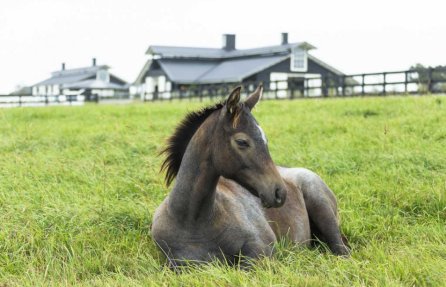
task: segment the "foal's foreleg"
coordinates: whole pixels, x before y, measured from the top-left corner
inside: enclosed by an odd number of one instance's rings
[[[236,256],[237,260],[237,264],[244,269],[249,269],[257,259],[264,257],[270,257],[273,252],[272,246],[268,245],[254,241],[247,241],[242,247],[238,256]]]

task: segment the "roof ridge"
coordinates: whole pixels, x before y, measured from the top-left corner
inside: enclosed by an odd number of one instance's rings
[[[316,48],[307,42],[296,42],[286,44],[258,47],[243,49],[238,49],[227,51],[221,48],[188,47],[174,46],[162,46],[154,45],[149,47],[146,53],[155,55],[157,54],[161,56],[161,58],[183,58],[212,59],[219,60],[249,56],[266,55],[284,53],[295,47],[300,47],[307,50]]]
[[[53,76],[72,75],[78,73],[86,72],[90,72],[101,69],[106,68],[104,69],[109,69],[110,67],[106,65],[99,65],[95,66],[89,66],[76,68],[61,70],[59,70],[51,72],[52,77]]]

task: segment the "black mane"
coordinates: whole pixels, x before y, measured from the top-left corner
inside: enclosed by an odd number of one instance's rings
[[[205,120],[209,116],[215,111],[221,109],[224,105],[224,103],[218,103],[213,106],[206,107],[198,111],[192,112],[187,115],[176,128],[173,134],[167,141],[167,146],[162,150],[160,154],[165,154],[166,157],[161,166],[161,171],[166,171],[165,181],[168,187],[169,186],[177,174],[181,164],[183,156],[189,142],[196,131]]]

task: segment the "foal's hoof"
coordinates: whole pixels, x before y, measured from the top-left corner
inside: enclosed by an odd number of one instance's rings
[[[344,245],[336,245],[332,250],[335,255],[339,256],[346,257],[346,258],[350,256],[351,251],[347,246],[343,244]]]

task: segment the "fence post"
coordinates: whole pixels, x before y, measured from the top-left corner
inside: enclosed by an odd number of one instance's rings
[[[337,98],[341,94],[340,89],[339,89],[341,85],[340,84],[340,78],[335,76],[333,78],[333,87],[335,90],[335,95]]]
[[[386,93],[386,77],[387,73],[385,72],[383,72],[383,94],[385,97]]]
[[[275,81],[275,99],[278,99],[278,81]]]
[[[304,86],[305,84],[304,88],[303,93],[304,91],[303,97],[309,96],[309,89],[310,91],[309,82],[310,81],[307,77],[304,81]]]
[[[344,98],[345,94],[345,82],[346,78],[345,75],[342,75],[341,79],[342,83],[341,81],[342,87],[341,86],[342,91],[342,95]]]
[[[429,89],[427,89],[429,94],[432,93],[432,86],[433,88],[432,79],[433,71],[432,67],[429,67],[428,70],[428,83],[427,88]]]
[[[365,94],[365,74],[362,74],[362,96],[366,95]]]
[[[321,85],[322,87],[322,95],[325,97],[329,96],[328,95],[327,84],[327,76],[323,76]]]
[[[405,87],[405,94],[409,93],[408,92],[408,73],[407,71],[403,72],[405,73],[405,81],[404,83]]]

